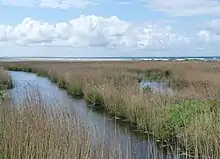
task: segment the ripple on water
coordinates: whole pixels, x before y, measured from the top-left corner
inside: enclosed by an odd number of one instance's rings
[[[69,113],[77,117],[84,125],[90,129],[95,141],[99,141],[101,138],[105,141],[108,147],[112,147],[114,150],[118,145],[122,151],[121,157],[125,159],[127,154],[131,154],[132,158],[137,159],[144,159],[165,158],[169,159],[173,158],[178,159],[183,157],[176,155],[170,155],[166,153],[156,145],[158,144],[155,141],[152,137],[148,137],[138,136],[128,125],[119,123],[115,120],[111,119],[103,113],[99,113],[87,107],[85,100],[77,100],[73,99],[63,90],[59,89],[56,85],[52,83],[46,78],[40,77],[35,75],[31,73],[17,72],[12,71],[10,72],[15,88],[11,90],[12,97],[15,103],[19,101],[23,104],[28,93],[31,99],[37,100],[39,96],[44,101],[39,101],[55,107],[56,106],[68,107]],[[158,83],[148,82],[149,83],[144,82],[143,85],[147,85],[157,89],[158,87]],[[112,146],[112,141],[115,143]]]

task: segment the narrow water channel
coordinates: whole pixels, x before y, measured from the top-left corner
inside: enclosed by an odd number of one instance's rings
[[[59,105],[67,106],[71,112],[71,114],[75,115],[86,127],[91,127],[94,139],[103,139],[107,142],[116,138],[114,145],[120,145],[122,150],[122,158],[125,158],[126,154],[131,154],[133,159],[157,159],[155,158],[164,159],[182,159],[183,157],[165,152],[164,150],[158,147],[155,141],[152,137],[148,137],[135,133],[130,126],[109,118],[108,116],[103,113],[98,113],[97,111],[93,110],[87,106],[84,100],[76,100],[71,98],[66,92],[67,91],[62,90],[52,83],[46,78],[38,76],[32,73],[18,72],[11,71],[10,74],[12,78],[15,87],[11,91],[12,96],[14,103],[20,105],[25,101],[25,97],[29,94],[34,99],[35,94],[40,95],[43,103],[49,104],[54,106]]]

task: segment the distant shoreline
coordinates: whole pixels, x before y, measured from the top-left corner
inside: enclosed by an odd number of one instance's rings
[[[0,57],[0,61],[196,61],[218,61],[220,60],[220,56],[211,56],[209,57]]]

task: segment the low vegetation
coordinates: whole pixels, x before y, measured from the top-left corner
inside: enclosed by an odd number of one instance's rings
[[[96,141],[96,146],[94,146],[94,140],[92,141],[91,133],[89,129],[84,127],[79,121],[66,110],[61,108],[56,110],[52,109],[53,105],[46,105],[40,102],[42,99],[28,97],[28,93],[27,96],[26,101],[24,105],[13,105],[11,101],[5,100],[0,100],[0,158],[3,159],[28,158],[39,158],[52,159],[57,158],[62,159],[66,158],[71,159],[92,159],[121,158],[120,151],[115,148],[115,152],[111,149],[105,145],[104,141]],[[128,154],[127,158],[132,158]],[[39,100],[32,100],[37,99]]]
[[[48,77],[52,82],[57,83],[59,87],[67,90],[69,94],[76,98],[84,98],[90,106],[96,106],[114,116],[118,118],[125,119],[136,126],[139,131],[144,133],[151,132],[160,142],[174,144],[178,142],[183,152],[192,155],[196,158],[219,158],[220,148],[220,122],[219,113],[220,109],[219,94],[220,64],[217,62],[203,62],[197,61],[173,62],[169,61],[167,62],[84,62],[86,63],[42,62],[4,63],[1,65],[10,70],[33,72],[39,75]],[[164,81],[173,88],[175,92],[174,97],[168,94],[154,93],[149,90],[144,90],[140,88],[139,83],[141,80],[154,81]]]
[[[0,68],[0,97],[3,96],[4,91],[7,89],[11,89],[13,87],[11,79],[9,75],[8,76],[8,72],[5,71],[4,68]]]

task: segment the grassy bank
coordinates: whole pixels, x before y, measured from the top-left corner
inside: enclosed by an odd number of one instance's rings
[[[5,72],[4,68],[0,68],[0,95],[1,97],[6,89],[11,89],[13,86],[12,81],[10,77],[6,71]]]
[[[116,62],[112,63],[108,62],[104,63],[91,62],[85,63],[72,63],[37,62],[33,63],[16,63],[4,64],[4,66],[11,70],[33,72],[41,76],[46,76],[53,82],[57,83],[60,88],[66,89],[74,97],[80,98],[84,97],[88,104],[94,106],[98,106],[118,118],[124,119],[132,123],[136,124],[138,130],[142,132],[150,132],[161,141],[175,144],[177,140],[181,143],[182,149],[189,154],[190,153],[196,156],[202,156],[205,158],[219,158],[220,144],[219,136],[220,132],[219,126],[220,124],[219,118],[220,104],[218,96],[218,92],[220,87],[218,80],[220,79],[218,73],[220,69],[220,64],[216,63],[200,62],[154,62],[145,63],[141,62],[132,63],[124,62],[118,63]],[[172,82],[178,90],[174,96],[170,96],[166,94],[155,94],[149,91],[144,91],[140,89],[137,80],[141,76],[148,80],[154,81],[172,79]],[[154,71],[159,69],[161,71]]]

